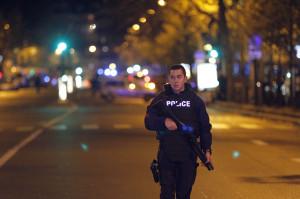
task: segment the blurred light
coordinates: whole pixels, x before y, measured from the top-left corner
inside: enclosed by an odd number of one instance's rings
[[[127,78],[129,82],[132,82],[134,79],[135,78],[131,75],[127,75],[129,76]]]
[[[60,42],[57,47],[58,50],[62,52],[67,49],[67,44],[64,42]]]
[[[96,24],[93,24],[89,25],[89,30],[91,31],[96,29]]]
[[[82,67],[77,67],[75,70],[76,75],[80,75],[84,72],[83,71]]]
[[[9,25],[8,23],[4,25],[4,30],[9,30],[10,28],[10,23]]]
[[[157,2],[159,6],[165,6],[166,5],[166,1],[164,0],[158,0],[158,2]]]
[[[141,66],[137,64],[133,66],[133,70],[136,72],[140,71],[141,70]]]
[[[114,63],[110,63],[109,66],[109,68],[113,70],[116,69],[116,64]]]
[[[147,21],[146,17],[142,17],[138,20],[142,23],[146,23]]]
[[[300,59],[300,45],[296,45],[295,48],[295,49],[297,52],[296,53],[296,57]]]
[[[289,72],[287,72],[286,76],[289,80],[291,77],[291,73]]]
[[[148,9],[147,12],[148,14],[153,15],[156,13],[154,9]]]
[[[132,28],[134,31],[138,31],[140,29],[140,25],[138,24],[134,24],[132,27]]]
[[[207,51],[211,51],[212,49],[212,45],[210,44],[205,44],[204,46],[204,50]]]
[[[107,68],[107,69],[104,70],[104,75],[106,76],[110,76],[111,74],[111,70]]]
[[[211,50],[209,54],[210,54],[211,57],[216,58],[218,57],[218,53],[217,50]]]
[[[271,86],[265,86],[265,90],[264,88],[265,92],[269,92],[271,90],[270,87]]]
[[[132,74],[134,71],[133,67],[128,67],[127,69],[127,73],[130,74]]]
[[[236,150],[232,152],[232,158],[235,159],[239,158],[240,156],[240,152]]]
[[[256,84],[257,87],[261,87],[261,82],[258,81]]]
[[[0,55],[0,64],[3,60],[3,57],[4,56]]]
[[[50,81],[50,78],[47,74],[44,78],[44,82],[47,83],[51,82]]]
[[[56,55],[59,55],[63,52],[59,49],[56,49],[55,52]]]
[[[74,87],[73,81],[73,77],[70,75],[68,76],[67,85],[67,92],[69,93],[73,93]]]
[[[86,144],[80,144],[83,151],[87,152],[89,150],[89,146]]]
[[[98,76],[99,75],[103,75],[104,71],[102,68],[99,68],[97,71]]]
[[[68,80],[68,76],[67,75],[63,75],[61,78],[61,79],[63,82],[67,82]]]
[[[209,88],[214,88],[218,86],[219,85],[217,72],[217,68],[216,64],[206,63],[202,63],[197,65],[197,85],[199,90],[203,90]]]
[[[103,52],[108,52],[109,51],[109,47],[105,46],[103,46],[102,49]]]
[[[111,69],[111,76],[115,77],[115,75],[116,77],[118,73],[117,70],[113,69],[112,71]]]
[[[91,84],[89,80],[88,79],[84,79],[86,80],[83,80],[82,86],[85,88],[90,88],[91,86]]]
[[[209,63],[214,64],[216,64],[216,59],[213,57],[211,57],[208,59]]]
[[[139,77],[140,78],[144,76],[142,71],[138,71],[140,72],[137,72],[137,77]]]
[[[51,85],[54,86],[56,86],[58,82],[56,78],[53,78],[51,81]]]
[[[13,73],[16,73],[17,71],[17,69],[14,65],[11,69],[12,74]]]
[[[78,75],[75,77],[75,82],[76,88],[82,88],[82,77]]]
[[[3,77],[3,72],[0,71],[0,79],[4,78]]]
[[[142,72],[144,76],[145,76],[149,74],[149,70],[147,69],[143,69]]]
[[[66,85],[60,77],[58,80],[58,85],[59,99],[60,101],[64,101],[67,100],[67,89]]]
[[[154,82],[150,82],[149,84],[148,82],[148,87],[150,90],[154,90],[156,86]]]
[[[96,52],[96,46],[92,45],[89,47],[89,52],[93,53]]]
[[[136,86],[134,83],[130,83],[129,85],[129,89],[132,90],[133,90],[137,87]]]
[[[75,49],[73,48],[70,49],[70,54],[73,54],[71,55],[75,54]]]
[[[149,81],[150,83],[151,79],[149,76],[145,76],[144,79],[144,81],[148,83]]]

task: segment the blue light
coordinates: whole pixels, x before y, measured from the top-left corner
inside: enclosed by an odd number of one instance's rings
[[[89,150],[89,146],[86,144],[83,143],[82,142],[81,147],[83,150],[83,151],[87,152]]]
[[[99,75],[103,75],[104,71],[102,68],[99,68],[97,71],[98,76]]]
[[[235,159],[239,158],[240,156],[240,152],[236,150],[232,152],[232,158]]]
[[[50,81],[50,77],[46,75],[44,78],[44,82],[47,83],[51,82]]]
[[[51,84],[52,86],[56,86],[58,82],[57,79],[56,80],[55,78],[51,80]]]

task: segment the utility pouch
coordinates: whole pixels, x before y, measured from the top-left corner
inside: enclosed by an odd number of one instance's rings
[[[159,174],[158,161],[155,159],[154,159],[151,164],[150,168],[153,176],[154,182],[157,183],[159,182]]]

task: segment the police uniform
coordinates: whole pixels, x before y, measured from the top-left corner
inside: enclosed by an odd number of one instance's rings
[[[156,105],[161,102],[166,107],[183,123],[196,129],[193,133],[198,137],[200,137],[201,147],[203,151],[211,150],[212,137],[211,134],[211,126],[204,102],[192,90],[189,84],[185,83],[185,90],[177,94],[173,92],[172,87],[168,84],[165,85],[165,90],[152,100],[151,104],[148,106],[145,118],[145,127],[149,130],[157,131],[157,137],[159,141],[159,148],[158,157],[160,180],[161,189],[160,198],[163,199],[174,199],[176,194],[176,199],[189,199],[196,175],[197,165],[197,158],[195,152],[193,151],[187,138],[180,130],[173,131],[171,132],[166,128],[164,123],[166,118],[173,118],[164,109]]]

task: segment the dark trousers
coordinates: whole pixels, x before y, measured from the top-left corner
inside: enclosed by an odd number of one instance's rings
[[[160,199],[175,199],[175,194],[177,199],[190,199],[193,184],[194,184],[196,176],[197,165],[196,160],[191,159],[187,158],[186,160],[182,161],[171,161],[164,153],[160,153],[158,158],[159,162],[160,182],[161,188]]]

